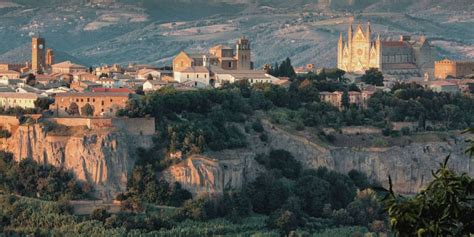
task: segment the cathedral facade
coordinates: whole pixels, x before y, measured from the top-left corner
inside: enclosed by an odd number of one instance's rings
[[[370,68],[377,68],[387,74],[407,76],[420,76],[429,71],[432,71],[434,67],[434,50],[424,36],[421,37],[417,40],[413,40],[408,36],[401,36],[399,40],[383,41],[379,34],[374,41],[372,38],[372,33],[370,23],[368,23],[365,28],[358,24],[354,32],[352,24],[348,27],[347,40],[345,42],[341,33],[338,41],[337,54],[337,67],[347,72],[354,73],[363,73]]]

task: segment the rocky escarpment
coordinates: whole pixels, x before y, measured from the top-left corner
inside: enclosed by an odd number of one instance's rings
[[[96,196],[101,198],[110,199],[118,192],[122,192],[126,190],[126,185],[128,177],[133,167],[136,158],[135,153],[137,146],[146,147],[152,144],[149,136],[132,136],[119,131],[101,130],[88,131],[87,129],[80,130],[68,135],[59,135],[48,132],[44,125],[40,124],[33,124],[31,125],[21,125],[13,132],[11,137],[3,142],[3,149],[13,153],[16,160],[27,159],[32,159],[40,163],[47,163],[57,167],[62,167],[72,171],[79,180],[85,181],[93,185]]]
[[[202,156],[194,156],[168,169],[165,176],[170,180],[179,182],[186,188],[197,195],[208,194],[219,194],[226,188],[239,188],[243,183],[253,180],[262,168],[255,162],[254,157],[260,153],[267,153],[272,149],[284,149],[289,151],[307,168],[315,168],[323,166],[342,173],[346,173],[353,169],[361,171],[367,174],[369,178],[388,188],[388,175],[392,177],[395,191],[405,194],[414,194],[424,187],[432,178],[431,170],[436,170],[447,155],[452,155],[448,165],[459,172],[465,172],[474,177],[474,161],[467,156],[464,151],[468,145],[463,139],[434,142],[426,142],[412,143],[403,147],[366,148],[333,147],[315,142],[303,136],[291,134],[268,123],[264,123],[269,138],[267,142],[261,142],[258,136],[249,137],[249,149],[231,150],[220,152],[208,153]]]

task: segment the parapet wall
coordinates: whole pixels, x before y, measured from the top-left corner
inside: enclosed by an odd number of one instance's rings
[[[153,135],[155,132],[155,122],[154,118],[46,118],[42,120],[58,123],[57,124],[73,127],[76,126],[85,126],[90,129],[110,128],[114,128],[114,127],[133,135]]]

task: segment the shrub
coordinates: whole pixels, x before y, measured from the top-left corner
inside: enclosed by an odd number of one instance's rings
[[[252,123],[252,127],[255,132],[262,133],[264,130],[264,128],[260,120],[257,120]]]
[[[268,135],[265,133],[261,133],[259,137],[262,142],[267,142],[268,140]]]
[[[2,129],[0,129],[0,138],[7,138],[11,137],[11,133],[9,131]]]

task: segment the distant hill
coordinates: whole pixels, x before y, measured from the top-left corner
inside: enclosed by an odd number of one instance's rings
[[[38,32],[47,39],[47,47],[52,47],[57,52],[65,52],[56,55],[87,65],[105,63],[127,63],[132,62],[162,64],[169,63],[174,55],[182,50],[195,51],[202,51],[216,43],[234,44],[235,40],[244,35],[252,40],[253,58],[257,66],[282,60],[289,56],[297,66],[312,62],[318,66],[335,66],[335,46],[340,31],[345,32],[350,21],[361,22],[371,21],[374,31],[380,33],[385,37],[395,37],[400,34],[426,35],[439,50],[439,57],[450,57],[464,59],[474,58],[474,15],[474,2],[470,0],[295,0],[177,0],[13,0],[0,2],[0,37],[3,41],[0,45],[0,61],[15,61],[29,58],[29,44],[31,35]]]

